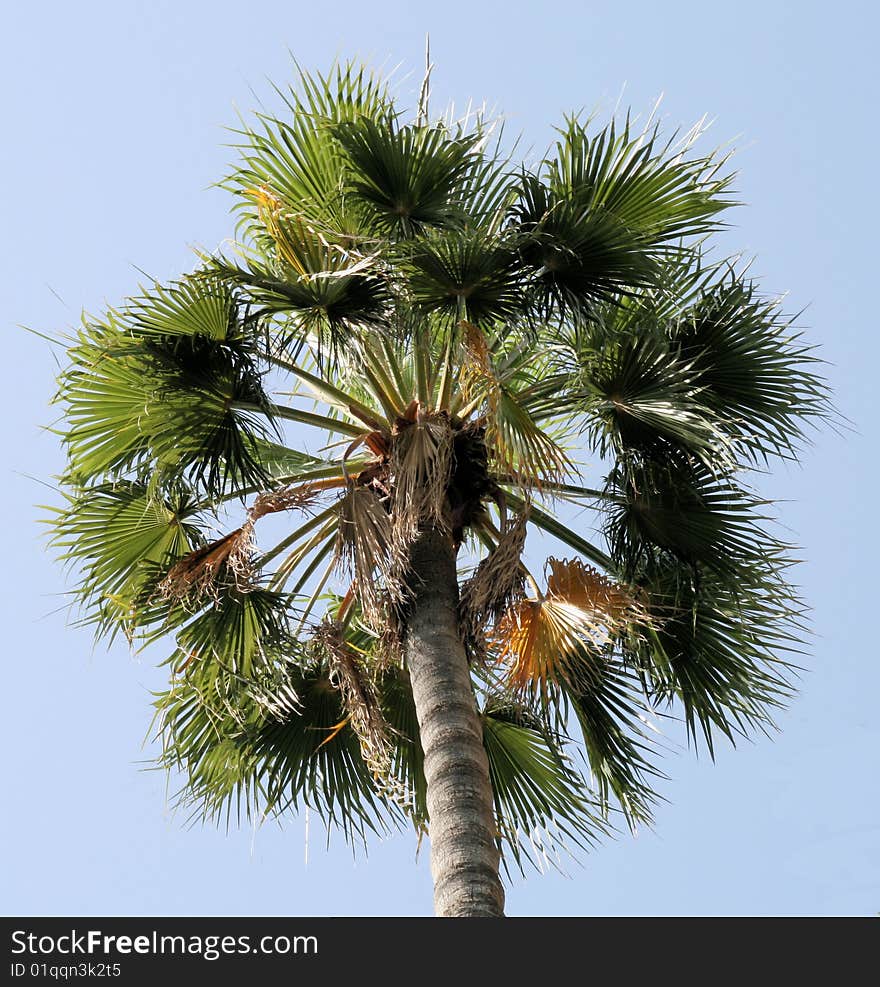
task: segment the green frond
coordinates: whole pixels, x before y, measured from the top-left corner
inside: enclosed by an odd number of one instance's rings
[[[563,392],[565,408],[585,410],[598,418],[591,434],[604,454],[612,441],[619,451],[628,448],[649,452],[653,443],[661,456],[664,441],[697,455],[707,463],[721,466],[737,457],[766,460],[771,454],[792,458],[807,426],[830,417],[826,384],[815,370],[820,362],[791,326],[791,319],[782,313],[778,300],[762,298],[754,284],[729,261],[705,267],[698,254],[691,263],[671,262],[665,265],[662,281],[653,287],[594,306],[590,323],[549,331],[550,340],[559,347],[555,385]]]
[[[475,145],[479,136],[450,132],[444,125],[424,126],[397,126],[362,116],[355,120],[342,123],[333,128],[333,133],[344,149],[350,164],[347,191],[366,206],[370,227],[379,235],[395,239],[408,239],[433,226],[446,226],[461,220],[459,185],[473,166]]]
[[[617,565],[632,578],[651,572],[668,557],[693,566],[699,564],[734,585],[750,571],[761,572],[781,562],[786,547],[770,534],[763,522],[768,521],[767,505],[736,485],[732,479],[716,476],[702,468],[643,462],[618,465],[609,475],[606,489],[617,499],[605,505],[606,519],[605,531],[611,554]]]
[[[754,284],[733,273],[707,289],[706,293],[678,319],[670,335],[680,347],[682,358],[690,362],[694,384],[701,389],[700,401],[710,408],[723,428],[748,454],[765,459],[772,454],[793,458],[807,424],[817,424],[830,416],[827,383],[814,371],[820,361],[792,328],[791,319],[782,314],[778,302],[760,297]]]
[[[336,476],[341,476],[343,472],[341,460],[328,460],[319,458],[268,440],[258,440],[256,444],[259,461],[267,476],[276,481],[286,483],[318,480]]]
[[[499,844],[505,866],[514,865],[523,873],[527,862],[541,870],[548,863],[559,866],[562,853],[571,855],[592,845],[607,829],[588,787],[564,749],[563,743],[545,727],[517,707],[489,706],[482,715],[485,744],[493,792]]]
[[[479,114],[473,122],[472,132],[478,139],[471,165],[460,181],[459,194],[464,221],[467,227],[479,227],[492,236],[500,232],[516,200],[518,192],[516,177],[513,173],[511,158],[517,143],[505,149],[502,121],[498,120],[486,122]]]
[[[134,337],[165,343],[169,337],[194,337],[232,344],[242,338],[239,298],[235,295],[232,284],[213,277],[206,271],[200,271],[165,286],[157,283],[142,294],[129,299],[119,314],[121,326]]]
[[[704,569],[693,570],[671,562],[654,573],[644,588],[657,624],[635,643],[630,657],[658,703],[681,703],[690,736],[696,745],[699,729],[712,756],[716,731],[731,741],[756,729],[766,732],[773,726],[773,715],[790,699],[795,668],[784,656],[801,652],[804,638],[803,611],[793,592],[776,573],[753,573],[735,586]]]
[[[297,699],[283,715],[276,715],[254,697],[254,684],[231,679],[208,689],[184,677],[156,699],[157,717],[163,742],[162,766],[183,774],[183,785],[177,802],[205,820],[258,820],[306,808],[315,813],[327,826],[340,829],[348,841],[363,841],[369,832],[384,832],[401,815],[375,792],[373,777],[363,760],[356,735],[350,728],[338,729],[346,717],[340,694],[330,681],[328,669],[320,663],[305,661],[279,665],[261,691],[277,695],[281,680],[288,695]]]
[[[241,163],[221,184],[237,196],[241,232],[258,243],[272,247],[250,192],[266,187],[287,205],[331,237],[355,236],[362,230],[363,220],[354,202],[344,194],[347,180],[348,158],[333,133],[334,125],[364,117],[389,124],[396,114],[390,102],[386,85],[360,67],[350,63],[324,76],[299,72],[298,84],[281,94],[288,112],[284,119],[266,114],[256,114],[258,125],[239,131]]]
[[[404,263],[408,286],[416,309],[424,313],[436,313],[444,317],[451,328],[462,318],[478,324],[516,318],[526,308],[518,256],[505,236],[490,236],[480,230],[457,230],[425,234],[414,243]]]
[[[81,482],[148,470],[170,479],[181,477],[217,496],[231,484],[254,482],[265,477],[257,457],[256,441],[269,438],[268,404],[259,373],[250,356],[238,348],[205,336],[172,335],[134,340],[111,312],[106,322],[86,323],[68,352],[70,362],[59,379],[58,401],[64,404],[66,429],[62,436],[68,452],[71,476]]]
[[[722,462],[729,457],[725,447],[725,435],[701,401],[701,387],[692,366],[672,350],[668,340],[643,328],[641,333],[609,339],[588,361],[580,376],[579,387],[583,410],[587,413],[593,445],[602,456],[622,455],[632,450],[660,459],[679,449],[711,462]]]
[[[487,416],[486,442],[489,449],[493,467],[501,473],[508,474],[529,485],[533,484],[539,488],[544,481],[560,481],[575,471],[573,465],[559,443],[544,429],[539,426],[511,389],[503,386],[499,388],[495,406]]]
[[[330,827],[340,828],[349,841],[362,842],[369,832],[383,832],[408,816],[417,818],[415,796],[406,797],[407,787],[395,789],[393,773],[382,779],[365,762],[341,685],[323,646],[292,640],[289,632],[290,598],[260,591],[237,598],[234,594],[201,616],[179,635],[178,651],[172,661],[179,671],[169,690],[156,699],[157,721],[163,742],[162,765],[184,775],[178,801],[203,819],[256,820],[309,808]],[[376,681],[396,739],[413,701],[406,687],[393,691],[399,672],[391,669]],[[363,658],[365,670],[372,664],[375,640],[354,620],[344,634],[348,649]],[[331,600],[331,610],[338,609],[338,600]]]
[[[175,675],[186,672],[189,679],[208,691],[215,691],[221,681],[224,689],[232,678],[244,682],[255,678],[257,672],[276,658],[295,651],[296,645],[290,630],[290,599],[287,595],[255,586],[244,591],[227,584],[209,605],[177,632],[175,653],[168,661]]]
[[[616,802],[634,832],[638,824],[652,822],[652,807],[659,797],[652,786],[653,780],[663,777],[652,762],[656,752],[649,735],[651,712],[637,676],[614,652],[608,654],[601,673],[586,688],[570,691],[569,698],[581,731],[588,765],[597,787],[597,800],[604,815],[608,815]]]
[[[276,250],[283,243],[283,255],[264,262],[248,256],[240,264],[221,257],[205,259],[213,274],[237,286],[259,316],[265,319],[266,332],[271,351],[297,359],[304,346],[312,345],[319,360],[327,354],[335,361],[341,341],[355,326],[369,326],[380,332],[384,328],[389,302],[387,283],[368,258],[336,248],[296,217],[275,223]]]
[[[175,561],[203,543],[203,537],[194,519],[198,507],[191,494],[182,488],[173,489],[162,494],[141,483],[122,481],[114,484],[101,484],[63,493],[67,504],[60,508],[48,508],[49,545],[60,552],[59,558],[79,573],[75,596],[87,622],[95,624],[97,635],[114,634],[121,628],[130,634],[144,617],[142,613],[160,578]]]
[[[661,142],[658,129],[636,133],[628,120],[620,128],[614,123],[593,135],[575,118],[563,128],[553,157],[546,159],[538,174],[524,174],[514,217],[529,238],[523,247],[523,257],[535,272],[536,285],[544,298],[560,312],[586,310],[619,291],[628,292],[654,283],[666,258],[680,253],[682,240],[700,236],[717,228],[716,215],[730,204],[723,196],[730,180],[716,177],[720,163],[712,157],[687,157],[682,146]]]

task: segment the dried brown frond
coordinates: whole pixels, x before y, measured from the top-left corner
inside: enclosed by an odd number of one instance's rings
[[[356,652],[345,640],[343,628],[337,623],[328,621],[319,626],[315,634],[315,641],[321,654],[327,661],[331,684],[341,693],[344,709],[359,740],[365,761],[370,765],[387,766],[391,730],[382,712],[374,682]]]
[[[222,585],[232,583],[239,592],[248,592],[253,586],[253,573],[251,562],[254,550],[253,531],[253,522],[249,519],[243,526],[203,548],[187,554],[175,563],[157,587],[158,595],[164,599],[186,603],[194,603],[207,598],[216,598]]]
[[[363,442],[372,453],[379,458],[383,458],[387,456],[389,451],[388,440],[387,436],[383,432],[374,431],[367,434],[363,437]]]
[[[390,504],[390,469],[387,460],[381,460],[367,464],[359,473],[350,475],[350,480],[357,485],[371,488],[382,501]]]
[[[548,558],[546,565],[550,571],[547,581],[547,596],[575,605],[586,611],[600,615],[608,627],[612,629],[637,619],[644,621],[648,619],[646,610],[628,587],[604,575],[594,568],[578,560],[563,560]]]
[[[331,684],[340,692],[346,717],[337,727],[341,730],[347,721],[357,736],[363,758],[383,793],[405,807],[410,807],[411,799],[404,786],[392,775],[393,738],[394,732],[388,723],[382,710],[375,679],[360,656],[345,640],[344,629],[338,622],[326,621],[316,631],[314,639],[318,652],[327,662]]]
[[[346,483],[343,477],[319,481],[314,481],[303,484],[287,486],[260,494],[254,502],[249,511],[249,519],[253,522],[268,514],[297,509],[302,509],[312,504],[323,491],[336,488]]]
[[[601,676],[604,663],[604,650],[616,634],[632,621],[645,621],[646,612],[627,589],[580,562],[550,559],[548,563],[551,573],[546,594],[537,599],[527,599],[516,602],[501,618],[490,635],[489,642],[500,662],[507,666],[507,684],[514,691],[533,690],[546,697],[548,690],[564,685],[577,689],[587,688]]]
[[[385,622],[376,647],[377,670],[383,672],[393,667],[402,668],[404,664],[403,639],[403,630],[398,608],[388,607],[388,616]]]
[[[497,409],[500,390],[500,384],[494,371],[488,342],[479,327],[463,319],[459,324],[461,335],[462,356],[459,379],[459,385],[465,400],[469,404],[486,401],[489,415],[494,415]]]
[[[471,577],[462,585],[459,608],[461,629],[470,657],[479,660],[485,659],[486,649],[485,630],[488,625],[497,623],[509,607],[524,596],[524,573],[520,561],[525,541],[528,519],[526,514],[513,519],[506,527],[496,545],[479,564]]]
[[[393,598],[399,582],[397,575],[402,569],[402,560],[396,557],[391,518],[373,487],[351,484],[339,501],[339,521],[336,550],[336,558],[354,581],[356,595],[360,604],[364,622],[375,631],[382,627],[389,597]]]
[[[391,466],[393,477],[392,523],[397,551],[405,551],[414,539],[421,525],[427,523],[442,529],[448,528],[447,492],[452,466],[452,429],[447,412],[429,413],[419,412],[414,423],[402,417],[396,421],[392,443]]]
[[[205,547],[190,553],[178,560],[157,587],[158,596],[165,599],[193,604],[208,598],[216,598],[222,586],[231,584],[240,592],[249,592],[254,586],[253,556],[255,551],[254,530],[256,521],[270,513],[306,507],[323,491],[339,485],[339,480],[333,479],[285,487],[259,495],[254,502],[243,525]]]
[[[512,691],[535,690],[545,697],[550,689],[564,684],[579,687],[593,680],[601,664],[600,648],[606,635],[604,626],[590,615],[569,604],[545,598],[520,600],[507,611],[493,630],[490,639],[499,661],[507,667],[506,683]]]

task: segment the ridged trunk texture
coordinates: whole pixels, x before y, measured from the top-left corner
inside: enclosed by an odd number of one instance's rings
[[[499,855],[494,837],[495,829],[492,792],[480,721],[465,652],[458,626],[458,589],[455,555],[450,535],[432,528],[421,532],[410,554],[412,603],[406,621],[405,650],[424,754],[435,912],[439,917],[470,916],[496,917],[503,915],[504,893],[499,874]]]

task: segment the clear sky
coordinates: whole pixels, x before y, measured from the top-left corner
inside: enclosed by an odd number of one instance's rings
[[[780,735],[720,750],[716,764],[690,756],[673,730],[656,830],[606,843],[564,876],[534,874],[507,887],[510,915],[867,915],[880,913],[880,727],[877,716],[880,667],[871,621],[877,612],[877,368],[880,364],[876,309],[864,292],[876,281],[877,81],[874,49],[880,23],[869,2],[559,2],[553,4],[449,0],[442,3],[177,0],[10,4],[0,35],[4,136],[0,152],[2,321],[9,357],[3,399],[3,709],[2,914],[75,915],[425,915],[432,910],[427,854],[404,832],[357,856],[296,817],[283,828],[219,832],[170,814],[163,775],[140,769],[155,750],[142,744],[150,723],[150,691],[162,687],[163,674],[119,645],[93,648],[89,631],[69,627],[63,610],[64,575],[43,548],[35,504],[58,500],[37,482],[59,471],[63,458],[50,425],[55,366],[51,347],[19,325],[55,334],[137,288],[139,269],[164,280],[192,267],[191,245],[214,247],[233,232],[225,194],[211,187],[231,159],[229,126],[292,76],[291,53],[305,68],[323,70],[338,56],[398,70],[401,94],[416,96],[426,30],[431,34],[435,106],[484,102],[504,113],[507,128],[540,153],[566,111],[595,108],[603,121],[619,102],[644,113],[662,92],[661,118],[670,130],[710,115],[710,144],[735,143],[740,200],[724,244],[749,255],[768,292],[785,292],[809,339],[821,345],[840,412],[855,423],[853,432],[820,434],[799,468],[778,468],[761,488],[784,501],[781,518],[803,550],[796,577],[814,613],[800,696],[779,719]]]

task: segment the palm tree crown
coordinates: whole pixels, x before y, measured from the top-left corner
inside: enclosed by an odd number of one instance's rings
[[[650,820],[657,755],[647,723],[667,710],[680,711],[696,744],[765,728],[789,692],[788,652],[798,648],[802,608],[786,580],[788,549],[767,527],[768,509],[743,478],[772,458],[795,458],[805,423],[827,415],[826,393],[810,349],[735,261],[709,262],[705,246],[732,200],[722,157],[694,153],[695,132],[664,142],[656,126],[565,120],[554,147],[534,167],[516,167],[484,119],[428,121],[424,104],[410,123],[380,80],[350,65],[324,76],[301,74],[280,117],[260,114],[239,132],[239,162],[221,184],[235,196],[237,241],[170,285],[155,284],[77,330],[59,383],[68,465],[51,523],[54,543],[79,572],[76,600],[101,636],[121,632],[140,646],[173,636],[169,688],[155,700],[163,764],[183,773],[182,801],[207,817],[266,816],[306,806],[355,840],[402,820],[426,830],[431,800],[406,648],[418,596],[412,548],[424,531],[439,533],[456,553],[456,614],[488,766],[495,842],[507,867],[593,843],[621,814],[631,825]],[[532,554],[553,551],[543,568],[531,572],[522,556],[530,533]]]

